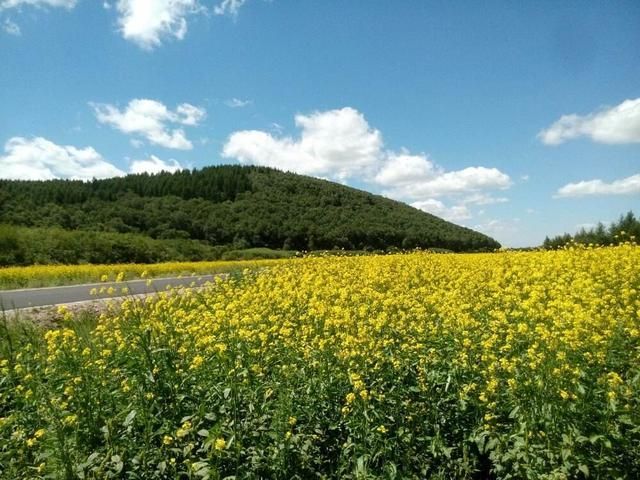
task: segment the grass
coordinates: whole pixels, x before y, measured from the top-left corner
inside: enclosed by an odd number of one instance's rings
[[[10,267],[0,268],[0,290],[45,287],[113,281],[117,279],[128,280],[147,278],[240,272],[245,269],[256,268],[273,265],[276,259],[261,259],[258,254],[254,260],[247,254],[245,260],[226,260],[206,262],[172,262],[153,264],[122,264],[100,265],[39,265],[20,267]]]

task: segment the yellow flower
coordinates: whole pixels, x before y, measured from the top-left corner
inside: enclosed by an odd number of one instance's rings
[[[222,438],[217,438],[214,443],[214,449],[218,451],[221,451],[225,449],[226,447],[226,441]]]
[[[77,424],[78,418],[76,414],[72,414],[64,417],[62,421],[65,426],[72,426],[76,424]]]
[[[387,432],[387,430],[385,426],[383,425],[381,425],[376,428],[377,431],[383,434]]]
[[[178,438],[182,438],[186,436],[190,433],[192,426],[191,422],[189,421],[185,421],[179,429],[177,430],[176,435]]]
[[[347,404],[350,404],[354,402],[356,398],[356,395],[352,392],[351,392],[346,395],[346,400]]]
[[[196,355],[193,359],[189,368],[192,369],[190,370],[196,369],[202,365],[204,361],[204,358],[200,355]]]
[[[163,437],[163,443],[164,445],[168,445],[172,444],[173,440],[172,436],[166,435]]]

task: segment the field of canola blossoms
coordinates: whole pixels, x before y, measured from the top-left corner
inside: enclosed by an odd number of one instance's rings
[[[539,252],[460,255],[415,254],[342,258],[310,258],[281,262],[259,272],[246,272],[243,278],[215,282],[208,290],[161,296],[145,305],[129,300],[120,312],[102,316],[94,329],[85,325],[31,334],[4,347],[0,364],[0,478],[182,478],[187,479],[252,478],[497,478],[501,479],[640,478],[640,248],[630,245],[616,247]]]

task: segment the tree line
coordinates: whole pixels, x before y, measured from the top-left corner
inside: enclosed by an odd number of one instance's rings
[[[605,226],[602,222],[591,228],[581,228],[578,232],[573,235],[567,233],[550,238],[547,236],[543,243],[543,247],[547,249],[554,249],[563,247],[571,243],[602,245],[614,245],[622,242],[636,240],[640,239],[640,219],[637,219],[631,210],[625,215],[621,215],[617,221],[612,222],[609,226]]]

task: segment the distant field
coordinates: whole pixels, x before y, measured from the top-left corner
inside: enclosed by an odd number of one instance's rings
[[[142,278],[152,278],[161,276],[210,274],[227,272],[260,266],[270,265],[277,261],[277,257],[286,258],[296,254],[292,252],[279,252],[266,249],[250,249],[241,251],[229,252],[229,260],[219,261],[183,262],[171,262],[151,264],[72,265],[40,265],[21,267],[10,267],[0,268],[0,289],[10,289],[91,283],[103,281],[114,281],[120,274],[120,280],[128,280]],[[269,252],[276,252],[268,259]]]
[[[0,478],[141,478],[242,479],[246,478],[403,479],[507,479],[640,478],[640,247],[625,245],[611,248],[579,248],[544,252],[477,254],[413,254],[378,256],[308,258],[267,263],[270,267],[213,284],[209,289],[149,299],[146,303],[127,300],[120,311],[97,318],[67,319],[65,328],[44,331],[23,326],[0,331]],[[120,266],[104,272],[112,275],[124,269]]]

